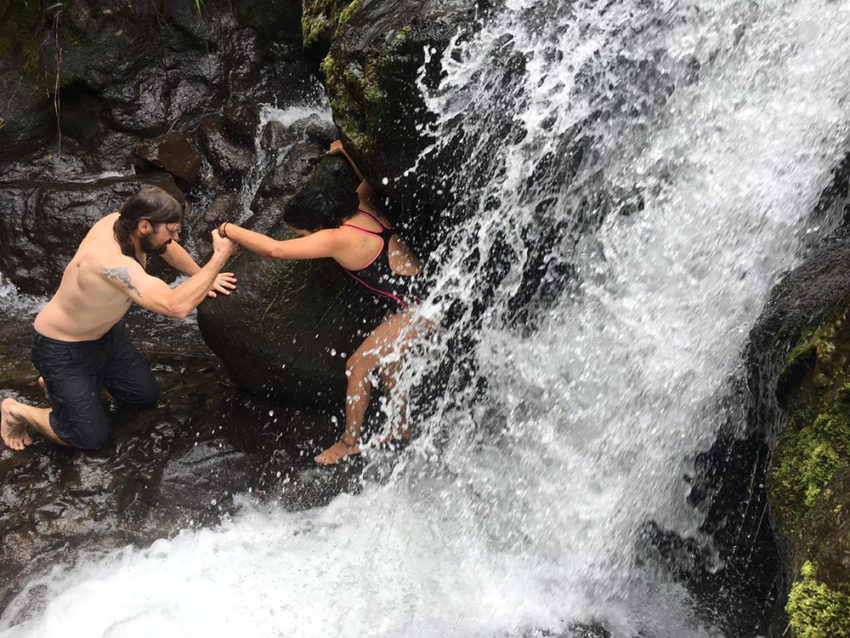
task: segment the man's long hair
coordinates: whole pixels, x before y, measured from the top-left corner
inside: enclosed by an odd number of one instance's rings
[[[175,198],[162,189],[155,186],[145,185],[122,205],[119,211],[120,215],[114,225],[114,235],[120,246],[122,253],[136,259],[135,249],[130,234],[137,229],[139,221],[146,219],[153,225],[164,223],[177,223],[182,220],[183,210]]]

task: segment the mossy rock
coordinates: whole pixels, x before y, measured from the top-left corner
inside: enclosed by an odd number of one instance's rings
[[[238,289],[231,297],[216,299],[214,304],[204,304],[199,308],[198,323],[206,342],[222,360],[236,383],[258,395],[299,403],[339,406],[343,404],[346,384],[344,372],[345,357],[352,354],[373,325],[362,318],[362,294],[330,260],[278,261],[243,252],[226,267],[239,278]]]
[[[845,294],[838,301],[834,307],[815,328],[807,328],[788,356],[777,382],[777,398],[780,404],[787,409],[794,410],[797,405],[810,405],[841,382],[843,375],[842,371],[850,360],[850,331],[846,330],[847,315],[850,308],[850,294]]]
[[[850,332],[847,321],[850,295],[843,295],[831,311],[826,312],[819,323],[804,330],[801,338],[790,352],[777,382],[777,396],[789,410],[787,421],[774,450],[768,480],[768,488],[774,515],[783,533],[790,538],[798,538],[810,512],[817,503],[826,484],[842,470],[850,465],[850,344]]]
[[[351,6],[359,4],[360,0],[305,0],[302,15],[302,37],[304,50],[308,56],[320,59],[326,54],[339,25],[349,18],[352,10]]]
[[[355,0],[338,11],[332,45],[321,66],[334,118],[348,149],[369,181],[377,185],[386,184],[391,195],[392,180],[412,166],[420,153],[431,141],[426,128],[433,118],[426,107],[418,84],[424,79],[426,85],[436,84],[440,57],[450,39],[463,29],[471,29],[477,3],[472,0],[432,1],[412,3],[387,3],[380,0]]]
[[[804,523],[812,509],[818,502],[825,487],[840,471],[850,467],[850,383],[842,387],[828,403],[817,413],[811,410],[801,410],[793,415],[783,432],[774,454],[768,486],[776,517],[787,536],[799,537]]]
[[[786,608],[789,618],[789,623],[795,638],[845,638],[850,636],[850,595],[845,591],[837,590],[825,583],[819,581],[816,567],[810,562],[806,562],[801,571],[802,579],[793,585]]]
[[[799,341],[791,350],[779,377],[778,395],[790,412],[775,447],[767,480],[773,521],[787,544],[789,580],[793,582],[786,609],[794,636],[812,638],[850,636],[850,450],[850,332],[847,325],[848,296],[844,294],[816,325],[805,328]]]
[[[39,64],[41,59],[42,45],[37,35],[48,18],[44,10],[47,5],[43,7],[38,2],[6,1],[0,3],[0,58],[6,58],[12,55],[20,55],[23,60],[23,65],[34,70]]]
[[[805,536],[806,541],[805,553],[808,558],[818,565],[818,578],[830,586],[846,594],[850,594],[850,468],[845,467],[826,485],[818,502],[811,512]]]

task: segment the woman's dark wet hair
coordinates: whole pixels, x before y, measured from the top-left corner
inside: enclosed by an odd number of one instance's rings
[[[322,229],[335,228],[340,226],[344,220],[354,214],[358,210],[359,198],[355,192],[338,187],[330,187],[321,190],[311,189],[305,189],[296,194],[288,203],[284,211],[283,218],[286,223],[295,228],[312,232]]]
[[[121,248],[123,254],[135,258],[135,250],[130,235],[137,227],[139,221],[146,219],[153,225],[165,223],[179,223],[183,216],[183,209],[175,198],[159,187],[146,185],[128,199],[119,210],[120,215],[114,225],[114,234]]]

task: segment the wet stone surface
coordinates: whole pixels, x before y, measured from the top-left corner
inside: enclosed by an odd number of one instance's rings
[[[141,411],[118,407],[104,394],[113,425],[107,447],[94,453],[82,453],[39,440],[22,452],[0,449],[0,609],[4,609],[29,580],[47,573],[56,565],[69,565],[82,553],[110,551],[127,545],[146,546],[157,538],[172,537],[181,529],[213,525],[235,510],[234,496],[244,494],[294,510],[324,504],[341,491],[357,491],[363,462],[357,459],[329,469],[317,467],[311,457],[335,439],[337,427],[330,425],[331,414],[282,406],[242,393],[230,382],[222,366],[201,341],[195,325],[173,322],[142,312],[130,312],[127,331],[149,360],[162,388],[158,405]],[[29,359],[30,317],[9,317],[0,309],[0,393],[41,407],[48,404],[36,382],[37,374]]]

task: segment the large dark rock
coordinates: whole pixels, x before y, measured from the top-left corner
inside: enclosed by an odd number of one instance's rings
[[[170,132],[162,136],[144,141],[134,149],[134,154],[139,158],[174,175],[188,184],[193,185],[197,183],[202,159],[185,133]]]
[[[223,361],[238,384],[258,394],[303,402],[341,404],[345,388],[344,362],[378,321],[382,312],[362,292],[332,260],[282,261],[263,258],[243,250],[225,269],[234,271],[239,281],[239,290],[233,295],[215,304],[204,304],[199,308],[198,321],[206,342]],[[293,194],[308,184],[323,186],[335,183],[354,189],[356,181],[342,159],[334,157],[325,158],[321,147],[306,141],[283,146],[253,208],[257,212],[246,225],[281,240],[289,235],[281,216],[283,208]],[[289,140],[304,139],[306,120],[279,134]]]
[[[183,203],[183,196],[169,174],[159,173],[133,177],[108,178],[85,183],[30,181],[0,183],[0,243],[5,248],[0,253],[0,270],[22,291],[32,293],[50,293],[58,287],[65,267],[75,252],[79,243],[94,223],[103,216],[114,211],[143,184],[151,184],[163,188]]]
[[[350,152],[369,181],[379,186],[388,177],[387,189],[393,194],[393,180],[413,165],[420,151],[430,142],[422,127],[432,120],[417,86],[417,80],[428,49],[432,53],[425,75],[426,82],[432,85],[436,82],[440,55],[448,43],[459,31],[472,29],[478,1],[472,0],[431,0],[413,3],[390,3],[379,0],[362,0],[350,3],[314,2],[310,12],[305,12],[305,34],[325,24],[331,24],[334,32],[330,51],[321,64],[335,121]],[[321,16],[311,23],[310,16]]]
[[[850,562],[835,559],[847,552],[846,519],[840,512],[850,501],[850,367],[850,337],[846,327],[850,311],[850,233],[845,225],[812,251],[804,263],[786,275],[774,289],[761,316],[751,332],[747,355],[752,408],[749,421],[756,426],[752,431],[771,449],[765,480],[769,517],[779,552],[783,581],[777,589],[777,598],[785,607],[777,613],[770,635],[780,635],[789,624],[797,635],[843,635],[850,630]],[[815,214],[848,212],[846,160],[815,209]]]
[[[242,141],[226,131],[224,118],[219,116],[207,116],[202,119],[200,125],[200,143],[210,163],[217,172],[226,176],[242,177],[250,171],[253,164],[254,156],[253,150]]]
[[[199,309],[198,322],[206,342],[223,361],[234,379],[239,385],[261,395],[292,401],[320,404],[342,405],[346,383],[344,371],[345,357],[351,354],[377,322],[379,312],[371,321],[364,318],[362,293],[331,260],[276,261],[243,252],[226,268],[236,273],[239,283],[238,292],[213,304],[204,305]],[[285,237],[284,233],[272,231],[272,236]]]

